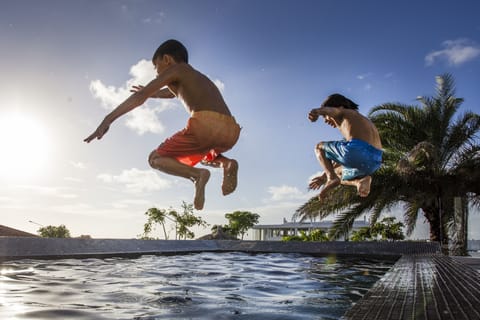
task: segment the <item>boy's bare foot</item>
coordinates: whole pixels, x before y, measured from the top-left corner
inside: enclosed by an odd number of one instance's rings
[[[310,181],[309,185],[309,189],[312,190],[318,190],[327,180],[327,178],[325,174],[322,174],[322,175],[315,177]]]
[[[231,193],[236,189],[237,185],[238,163],[236,160],[231,159],[224,165],[223,170],[224,170],[223,174],[222,191],[223,195],[227,195]]]
[[[366,176],[358,180],[357,188],[357,192],[360,197],[366,197],[369,195],[371,182],[372,180],[371,176]]]
[[[199,168],[200,172],[198,179],[194,182],[195,184],[195,192],[194,205],[195,209],[200,210],[202,210],[204,206],[205,198],[205,187],[210,177],[210,173],[209,170],[204,169],[200,169]]]
[[[325,198],[330,191],[341,184],[341,180],[337,177],[336,177],[332,179],[327,179],[327,182],[326,182],[324,187],[320,193],[319,195],[319,199],[321,200]]]

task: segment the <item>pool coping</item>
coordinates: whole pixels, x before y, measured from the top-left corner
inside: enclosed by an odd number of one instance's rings
[[[480,272],[458,259],[442,255],[439,243],[410,241],[392,242],[299,242],[220,240],[149,240],[127,239],[87,239],[71,238],[67,239],[49,238],[0,237],[0,263],[11,260],[30,259],[104,258],[111,257],[122,257],[133,258],[145,255],[168,255],[207,252],[287,253],[297,253],[318,256],[336,255],[385,257],[398,259],[391,269],[359,300],[345,313],[342,319],[349,320],[421,319],[464,320],[480,319]]]
[[[39,238],[17,237],[0,237],[0,261],[24,259],[42,259],[104,257],[133,257],[148,254],[166,255],[195,253],[200,252],[229,252],[236,251],[254,253],[297,253],[315,255],[325,255],[334,254],[338,255],[385,256],[399,257],[405,254],[427,254],[438,253],[440,249],[437,243],[427,242],[355,242],[335,241],[331,242],[265,241],[219,240],[150,240],[128,239],[93,239],[71,238]]]

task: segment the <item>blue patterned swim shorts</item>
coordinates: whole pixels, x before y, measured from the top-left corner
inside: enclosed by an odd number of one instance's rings
[[[349,141],[344,140],[340,141],[329,141],[323,143],[323,149],[325,152],[327,158],[340,164],[343,166],[342,175],[342,180],[352,180],[367,176],[378,170],[381,165],[383,151],[376,148],[364,141],[357,139],[353,139]]]

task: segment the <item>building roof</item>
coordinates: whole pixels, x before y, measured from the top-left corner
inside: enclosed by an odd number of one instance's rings
[[[38,236],[33,234],[16,229],[12,228],[2,225],[0,225],[0,236],[5,237],[38,237]]]
[[[260,225],[256,225],[251,228],[253,229],[316,229],[320,228],[325,229],[331,228],[333,224],[333,221],[321,221],[319,222],[285,222],[282,224]],[[353,228],[369,227],[369,223],[365,221],[354,221]]]

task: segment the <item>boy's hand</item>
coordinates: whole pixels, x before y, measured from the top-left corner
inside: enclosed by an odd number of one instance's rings
[[[131,90],[130,88],[130,92],[136,93],[142,90],[145,87],[142,85],[133,85]]]
[[[319,116],[317,109],[313,109],[309,112],[308,117],[308,119],[312,122],[318,121],[317,120]]]
[[[327,116],[326,116],[324,120],[325,123],[335,128],[337,127],[337,126],[333,119]]]
[[[103,120],[101,124],[99,126],[91,135],[84,139],[84,142],[90,143],[93,139],[101,139],[109,129],[110,123],[108,122],[109,121]]]

